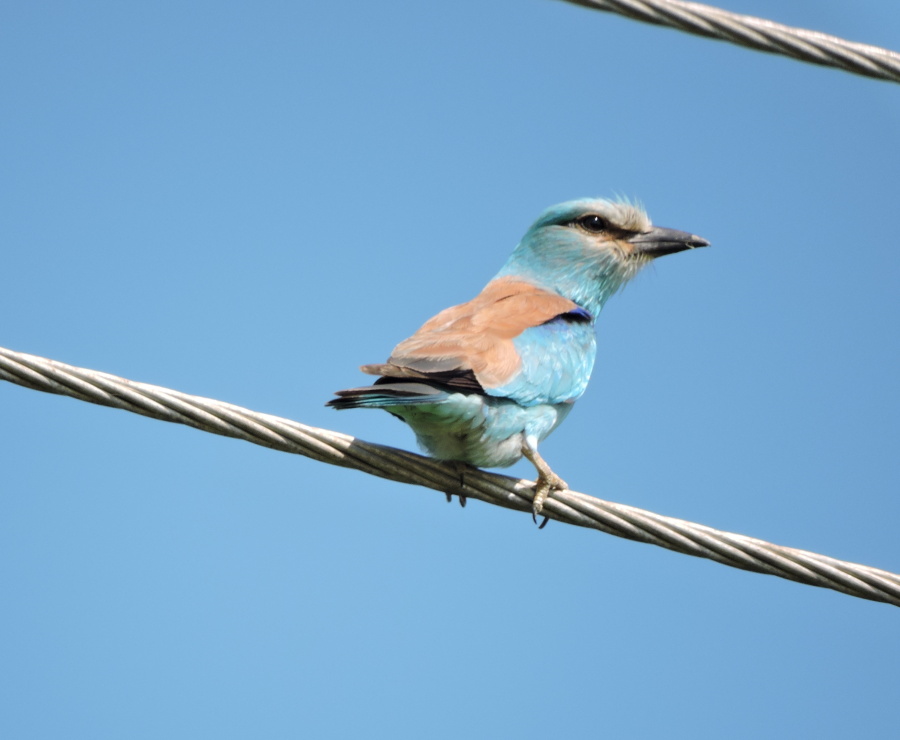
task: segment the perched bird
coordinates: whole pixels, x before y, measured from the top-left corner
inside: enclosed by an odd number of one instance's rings
[[[533,498],[533,514],[539,514],[548,495],[568,487],[538,453],[538,444],[560,424],[586,389],[596,355],[594,324],[605,302],[646,264],[657,257],[709,244],[706,240],[689,233],[653,226],[643,209],[629,202],[582,198],[551,207],[530,227],[501,270],[473,300],[444,310],[425,323],[414,335],[397,345],[386,363],[362,366],[362,372],[379,376],[374,385],[339,391],[327,405],[338,409],[379,407],[402,419],[414,430],[421,448],[437,459],[462,462],[481,467],[507,467],[525,456],[538,472]]]

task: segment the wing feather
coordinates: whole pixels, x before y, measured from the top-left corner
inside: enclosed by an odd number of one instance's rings
[[[362,367],[364,372],[390,378],[429,380],[450,387],[483,392],[509,383],[521,369],[522,361],[514,340],[524,332],[562,317],[567,321],[589,324],[593,319],[585,310],[566,298],[528,283],[508,278],[501,278],[490,282],[477,297],[466,303],[446,309],[425,323],[414,335],[397,345],[387,363]]]

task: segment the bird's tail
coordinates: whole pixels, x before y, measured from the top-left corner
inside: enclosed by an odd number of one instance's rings
[[[343,390],[336,392],[336,397],[325,404],[338,410],[357,408],[379,408],[437,403],[447,398],[448,393],[425,383],[379,383],[374,385]]]

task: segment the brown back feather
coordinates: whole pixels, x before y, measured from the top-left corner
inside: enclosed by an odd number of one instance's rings
[[[477,297],[468,302],[444,310],[428,321],[412,336],[396,346],[387,364],[362,366],[363,372],[392,378],[429,379],[444,385],[472,390],[501,386],[510,380],[519,369],[520,361],[512,340],[525,330],[545,323],[560,315],[578,308],[574,302],[530,284],[509,278],[501,278],[490,282]]]

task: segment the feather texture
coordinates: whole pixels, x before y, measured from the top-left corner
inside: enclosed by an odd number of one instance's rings
[[[500,278],[489,283],[477,297],[465,303],[444,310],[425,323],[414,335],[397,345],[386,364],[362,366],[363,372],[394,378],[430,378],[452,385],[455,378],[462,378],[471,387],[472,376],[480,389],[496,388],[508,383],[521,369],[521,359],[514,341],[523,331],[539,326],[571,312],[574,320],[584,321],[583,314],[574,302],[528,283],[506,278]]]
[[[383,408],[412,426],[420,445],[435,458],[460,461],[479,466],[509,466],[525,455],[538,470],[533,507],[538,514],[547,495],[566,486],[538,454],[538,444],[564,419],[588,385],[596,353],[594,322],[607,300],[652,258],[708,244],[692,234],[653,227],[644,210],[632,203],[585,199],[564,203],[546,210],[527,232],[497,276],[473,300],[441,311],[395,348],[386,363],[362,366],[363,372],[379,376],[372,386],[342,390],[327,404],[335,408]]]

